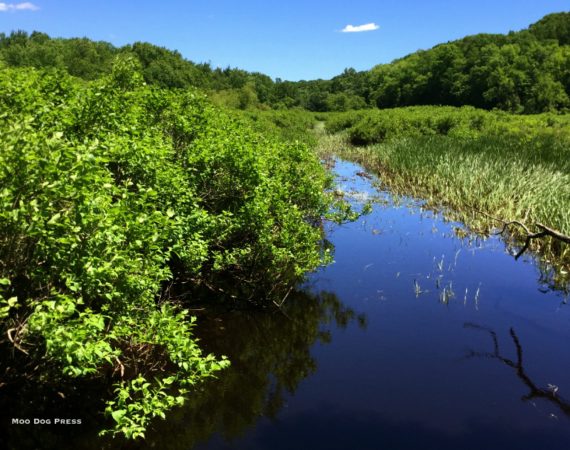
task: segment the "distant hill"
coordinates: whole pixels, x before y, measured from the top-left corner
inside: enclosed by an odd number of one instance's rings
[[[561,13],[557,13],[548,15],[529,27],[529,31],[537,37],[542,40],[550,39],[557,40],[560,45],[570,45],[570,12],[565,12]]]
[[[0,32],[0,61],[11,67],[53,68],[63,70],[74,76],[88,80],[92,80],[110,72],[114,58],[121,53],[131,53],[137,56],[141,64],[141,71],[147,83],[165,88],[178,88],[183,89],[193,86],[208,91],[220,91],[246,88],[255,93],[257,102],[264,103],[268,101],[267,95],[273,83],[270,77],[259,73],[254,73],[234,68],[213,68],[207,63],[198,64],[185,59],[179,52],[147,43],[139,42],[119,48],[107,42],[98,42],[83,38],[51,38],[47,34],[39,32],[27,33],[23,31],[15,31],[8,35]]]
[[[570,21],[570,13],[561,13],[547,16],[525,30],[506,35],[480,34],[436,46],[428,51],[419,51],[389,64],[377,66],[370,71],[371,102],[380,107],[435,104],[456,105],[466,104],[488,109],[496,108],[515,112],[532,113],[553,110],[567,110],[570,106],[570,48],[568,44]]]
[[[54,67],[88,80],[97,78],[110,70],[113,58],[120,53],[128,52],[138,56],[145,82],[163,87],[184,89],[192,85],[207,91],[215,102],[235,108],[303,108],[313,111],[340,111],[370,107],[386,108],[413,105],[470,105],[487,109],[499,109],[520,113],[532,113],[570,110],[570,12],[562,12],[548,15],[523,30],[506,34],[480,34],[438,45],[428,50],[421,50],[387,64],[378,65],[368,71],[347,70],[332,79],[292,82],[272,79],[266,75],[233,68],[213,68],[207,63],[198,64],[184,59],[180,53],[150,44],[139,42],[119,48],[105,42],[95,42],[85,38],[66,39],[52,38],[43,33],[15,31],[8,35],[0,33],[0,61],[9,66]]]

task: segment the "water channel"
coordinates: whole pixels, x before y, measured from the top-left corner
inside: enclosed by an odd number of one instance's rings
[[[193,449],[201,450],[224,449],[343,449],[437,449],[566,450],[570,448],[570,309],[564,292],[552,290],[541,281],[541,272],[531,255],[515,261],[499,237],[483,239],[461,231],[461,224],[446,221],[441,213],[425,210],[420,201],[397,199],[375,187],[375,180],[354,164],[336,160],[337,190],[358,208],[372,200],[373,211],[350,224],[326,224],[327,239],[334,245],[335,262],[310,275],[305,284],[286,298],[280,310],[228,310],[199,315],[197,332],[206,351],[227,355],[233,363],[217,380],[208,383],[182,408],[172,411],[165,420],[156,420],[143,443],[121,443],[120,448]],[[78,448],[117,448],[117,441],[102,442],[75,429],[71,438]],[[17,435],[18,442],[28,439],[40,446],[62,441],[54,429],[35,430],[35,435]]]
[[[541,283],[540,270],[531,255],[516,261],[499,237],[482,239],[457,231],[462,225],[444,220],[443,214],[423,209],[421,202],[396,198],[375,188],[374,180],[353,163],[336,161],[337,189],[356,205],[373,200],[373,211],[355,222],[342,225],[327,224],[327,234],[335,249],[335,262],[311,275],[301,291],[286,299],[281,312],[230,312],[203,321],[204,342],[211,351],[227,354],[234,363],[231,369],[189,407],[180,411],[148,438],[176,448],[219,449],[502,449],[570,449],[570,307],[564,294]]]

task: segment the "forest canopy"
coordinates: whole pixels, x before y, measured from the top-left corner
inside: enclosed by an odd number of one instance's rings
[[[124,53],[134,54],[141,63],[143,76],[146,83],[164,88],[198,88],[209,93],[214,102],[239,109],[278,109],[301,108],[316,112],[423,105],[473,106],[486,109],[498,109],[516,113],[537,113],[551,111],[567,111],[570,107],[570,12],[549,14],[524,30],[505,34],[480,34],[438,45],[428,50],[421,50],[387,64],[380,64],[367,71],[360,71],[350,68],[329,80],[296,81],[273,80],[267,75],[234,68],[214,68],[208,63],[194,63],[184,58],[179,52],[141,42],[118,48],[107,42],[97,42],[84,38],[50,38],[46,33],[15,31],[8,35],[0,34],[0,61],[9,66],[63,69],[73,76],[93,80],[110,73],[114,56]]]

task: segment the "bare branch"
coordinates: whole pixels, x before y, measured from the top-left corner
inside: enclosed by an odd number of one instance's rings
[[[530,231],[529,227],[522,222],[516,220],[506,221],[502,219],[491,216],[485,212],[472,207],[469,208],[474,211],[483,215],[495,221],[500,222],[503,224],[502,230],[493,234],[498,235],[503,235],[511,225],[515,225],[523,229],[526,235],[524,245],[515,256],[515,260],[518,260],[530,246],[532,240],[548,236],[552,237],[554,239],[570,244],[570,236],[564,234],[559,231],[544,225],[540,223],[536,223],[535,226],[541,230],[535,233]]]

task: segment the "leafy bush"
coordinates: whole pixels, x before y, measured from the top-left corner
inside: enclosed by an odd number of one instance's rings
[[[312,147],[316,144],[316,137],[311,131],[315,126],[316,122],[315,113],[299,109],[293,109],[289,110],[282,110],[276,111],[272,110],[262,111],[251,111],[243,112],[241,116],[248,119],[256,130],[266,135],[270,134],[284,141],[300,141]]]
[[[2,136],[0,159],[0,304],[3,344],[14,346],[37,366],[35,372],[21,375],[56,383],[61,379],[79,377],[110,377],[115,380],[116,396],[108,401],[106,411],[116,424],[108,432],[139,438],[153,417],[164,417],[165,411],[181,402],[196,383],[228,365],[227,359],[202,354],[192,335],[193,320],[181,306],[162,294],[165,283],[175,275],[192,280],[193,285],[214,285],[221,278],[259,287],[283,285],[320,265],[327,256],[320,248],[321,232],[316,225],[328,207],[322,190],[328,179],[312,152],[302,143],[287,144],[263,137],[244,123],[215,109],[195,91],[169,91],[144,85],[137,60],[127,56],[117,60],[111,74],[88,84],[56,71],[43,72],[30,69],[0,69],[0,132]]]
[[[345,130],[351,143],[357,145],[366,145],[379,143],[398,137],[445,135],[458,137],[473,138],[488,135],[502,136],[506,134],[531,139],[537,135],[570,138],[570,116],[547,113],[529,116],[522,116],[496,111],[491,112],[469,107],[445,107],[423,106],[380,110],[356,111],[330,115],[326,123],[327,131],[333,133]]]

